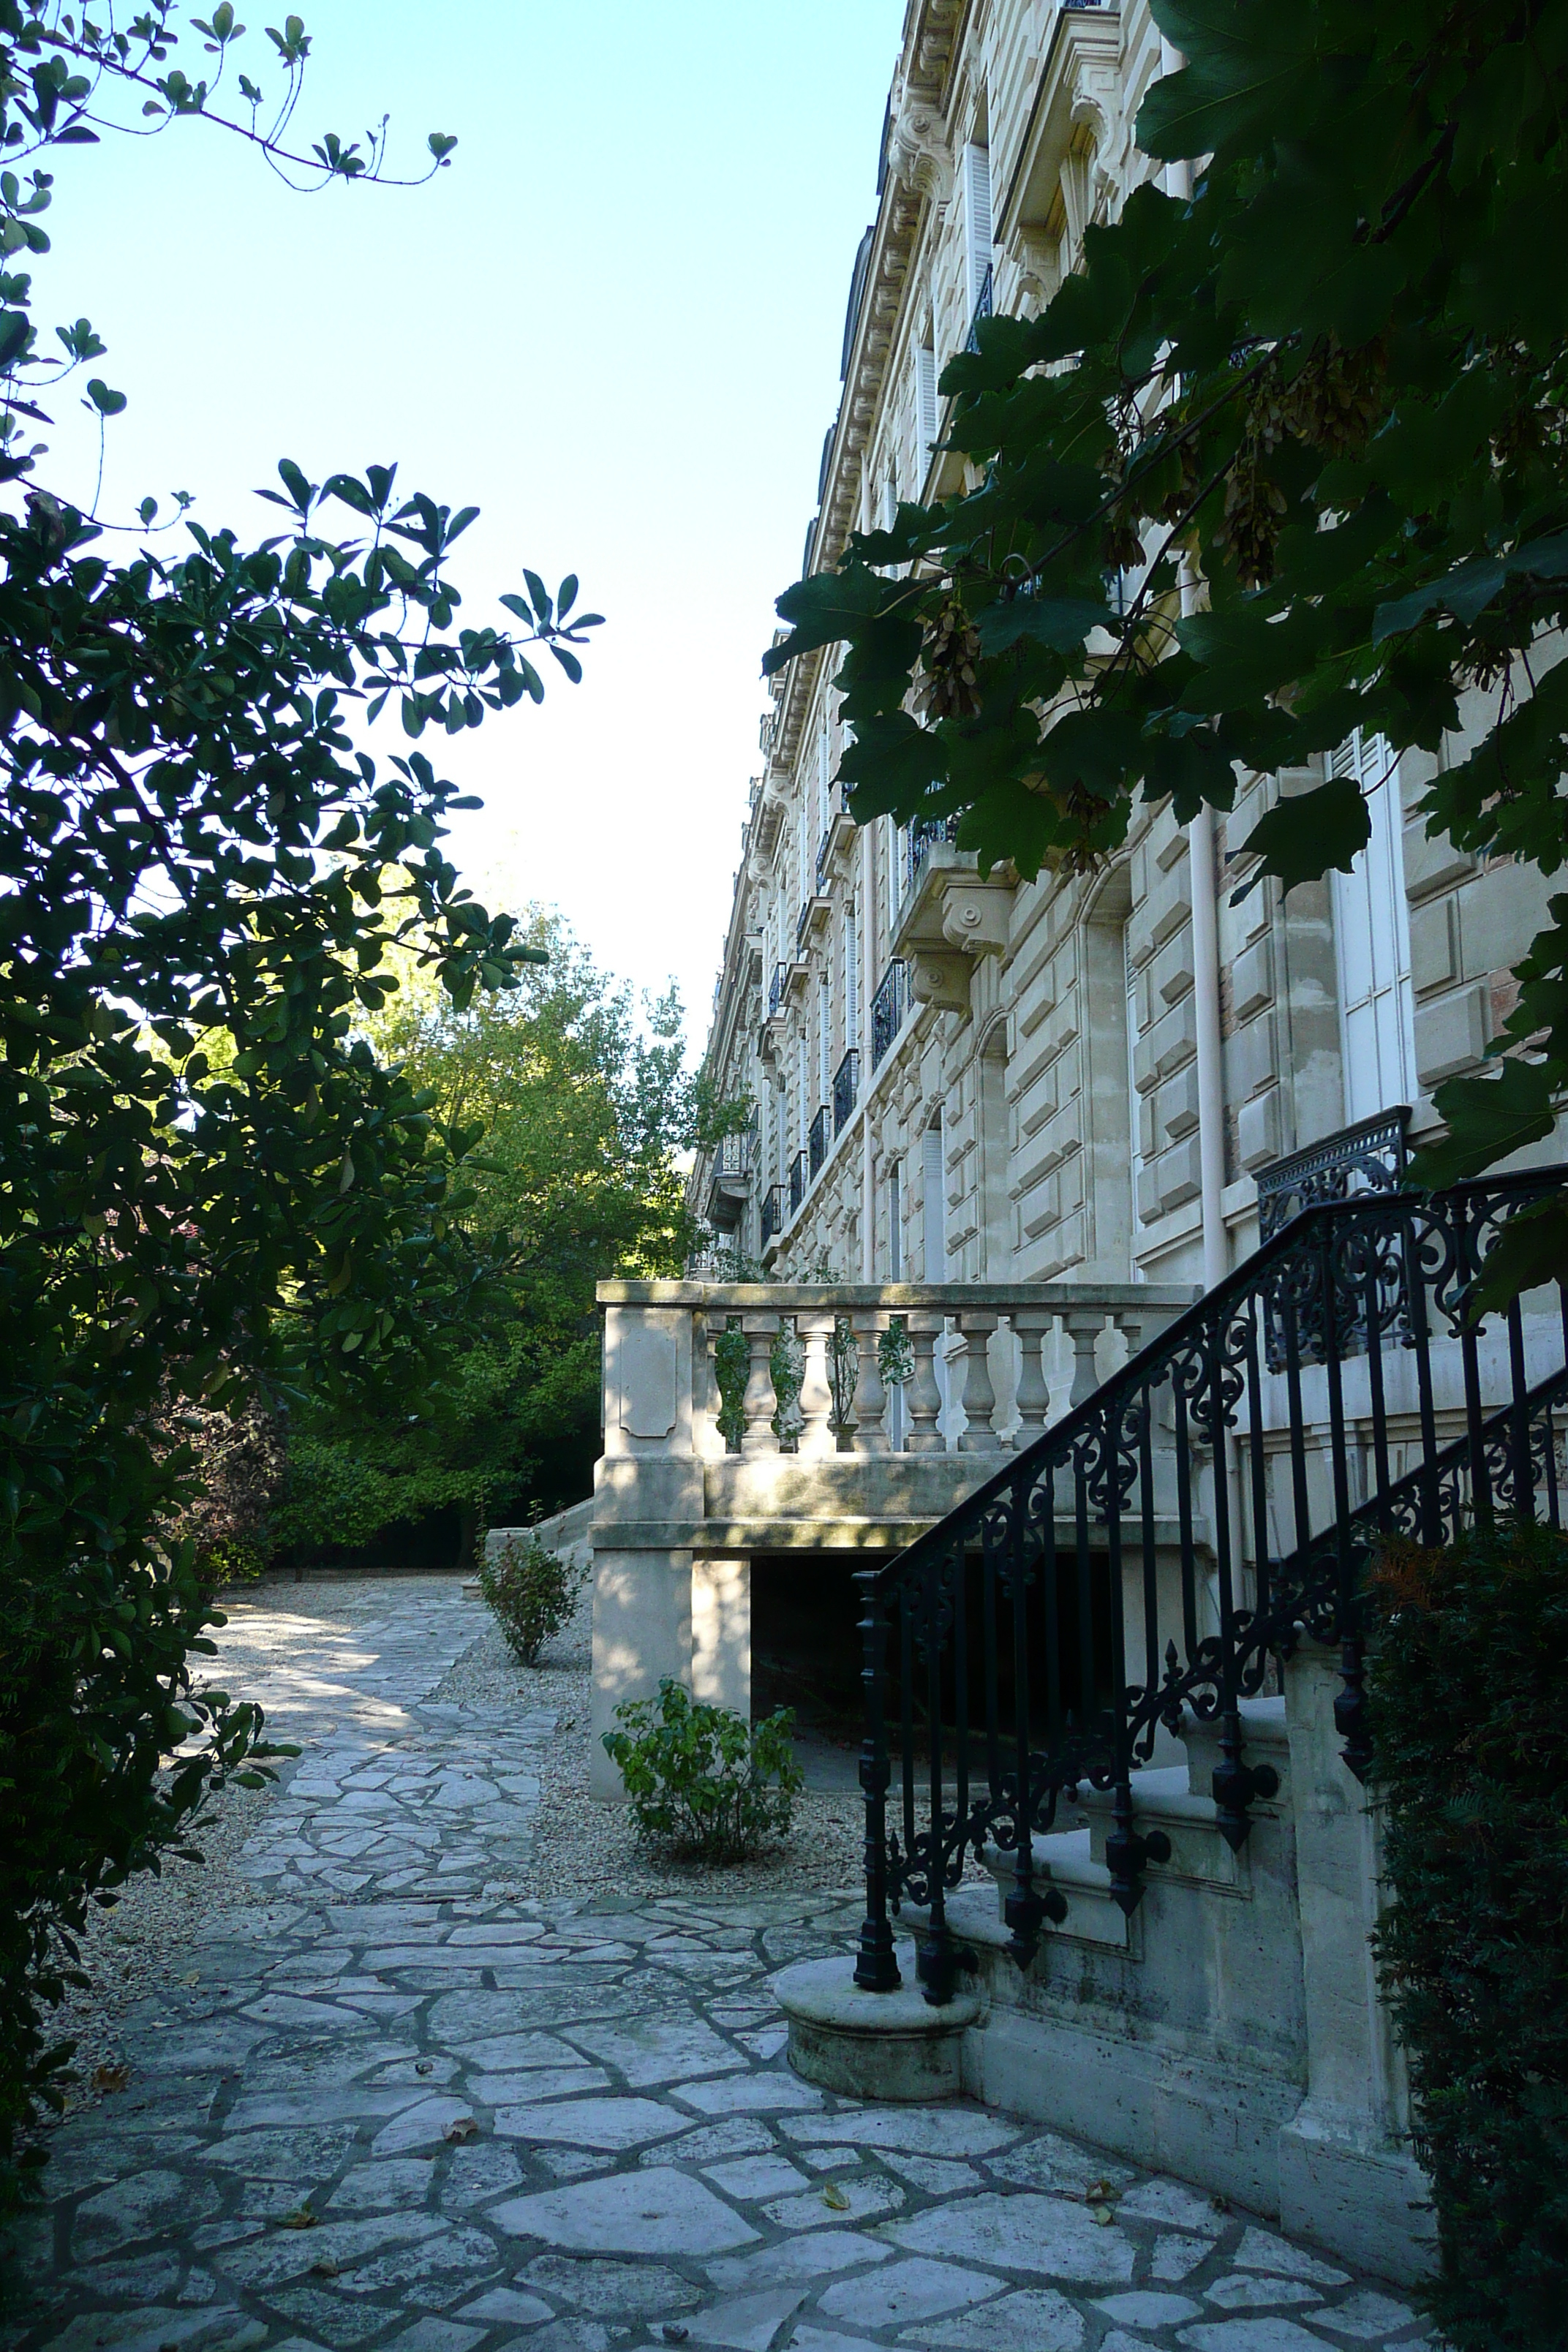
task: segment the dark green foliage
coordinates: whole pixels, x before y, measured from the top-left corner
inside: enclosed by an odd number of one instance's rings
[[[1434,2181],[1443,2263],[1429,2302],[1439,2326],[1459,2352],[1547,2352],[1563,2342],[1563,2285],[1568,2277],[1568,1539],[1545,1530],[1473,1534],[1446,1551],[1390,1545],[1373,1586],[1378,1623],[1371,1685],[1392,1901],[1377,1934],[1379,1964],[1409,2060],[1421,2153]]]
[[[682,1684],[667,1677],[660,1681],[658,1699],[622,1704],[616,1711],[620,1730],[603,1735],[603,1746],[621,1771],[639,1833],[695,1859],[718,1863],[747,1859],[765,1844],[788,1835],[795,1799],[805,1784],[793,1750],[794,1711],[783,1707],[752,1727],[735,1712],[694,1700]]]
[[[573,1612],[582,1578],[532,1531],[524,1538],[508,1535],[486,1554],[479,1570],[479,1588],[514,1654],[527,1665],[536,1664],[542,1644],[562,1629]]]
[[[1085,236],[1081,262],[1038,320],[988,319],[944,373],[947,445],[973,460],[974,489],[942,508],[901,507],[892,530],[852,537],[838,570],[798,583],[778,603],[794,632],[763,667],[835,643],[854,741],[840,764],[858,816],[958,817],[960,845],[1026,873],[1089,867],[1122,843],[1135,795],[1169,800],[1184,823],[1205,802],[1227,811],[1246,774],[1300,768],[1360,728],[1430,752],[1466,719],[1482,736],[1472,753],[1437,774],[1422,803],[1430,824],[1467,849],[1558,872],[1567,857],[1568,671],[1539,641],[1568,618],[1568,276],[1549,262],[1568,228],[1568,0],[1506,0],[1486,10],[1448,0],[1152,0],[1157,21],[1188,63],[1149,90],[1136,127],[1144,150],[1197,173],[1193,195],[1150,182]],[[1442,1181],[1551,1132],[1552,1099],[1568,1087],[1568,893],[1518,971],[1522,990],[1500,1043],[1545,1053],[1514,1065],[1505,1100],[1496,1077],[1454,1079],[1436,1097],[1454,1136]],[[1287,798],[1230,851],[1282,886],[1349,865],[1368,832],[1359,794],[1334,782]],[[1107,611],[1106,581],[1120,574],[1124,610]]]
[[[249,551],[229,532],[183,526],[180,554],[112,553],[96,523],[37,488],[0,517],[0,2211],[17,2195],[16,2140],[68,2056],[46,2034],[87,1906],[180,1846],[195,1807],[230,1775],[254,1780],[258,1710],[190,1692],[217,1560],[198,1560],[199,1418],[302,1387],[347,1393],[393,1356],[432,1375],[494,1293],[494,1272],[463,1225],[470,1128],[442,1122],[406,1076],[376,1061],[361,1028],[395,984],[388,956],[411,953],[458,1004],[512,983],[533,951],[472,900],[438,846],[456,793],[413,742],[432,724],[453,733],[543,690],[524,646],[544,645],[571,677],[590,614],[564,620],[576,583],[552,599],[531,576],[520,632],[458,629],[449,552],[475,513],[397,491],[390,466],[315,485],[282,462],[283,534]],[[163,120],[205,110],[207,92],[174,65],[172,11],[159,0],[119,36],[57,6],[0,0],[0,146],[11,164],[109,128],[115,89]],[[84,319],[60,332],[64,362],[36,347],[26,276],[0,268],[1,483],[35,470],[22,423],[47,422],[38,396],[103,348]],[[50,174],[0,171],[0,251],[42,253]],[[358,742],[390,699],[406,739],[403,755],[374,761]],[[309,43],[293,16],[274,38],[293,102]],[[353,179],[367,165],[331,138],[312,171]],[[241,31],[226,6],[208,26],[220,59]],[[87,388],[101,420],[126,404],[97,378]]]
[[[682,1068],[679,1008],[672,998],[651,1008],[651,1035],[640,1034],[629,992],[611,985],[557,917],[534,916],[521,936],[549,962],[526,970],[513,990],[479,995],[464,1009],[416,972],[365,1025],[378,1055],[428,1097],[437,1124],[484,1131],[468,1162],[463,1225],[493,1269],[492,1293],[470,1316],[466,1345],[427,1377],[416,1356],[399,1347],[384,1351],[380,1371],[353,1389],[315,1382],[289,1416],[288,1494],[275,1519],[277,1540],[298,1553],[339,1541],[356,1545],[454,1507],[470,1528],[499,1517],[514,1523],[583,1498],[600,1447],[598,1278],[679,1275],[691,1235],[676,1155],[703,1111]]]

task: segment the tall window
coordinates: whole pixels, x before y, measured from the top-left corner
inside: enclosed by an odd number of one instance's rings
[[[1404,887],[1401,809],[1396,760],[1382,737],[1364,737],[1359,730],[1331,757],[1331,773],[1355,777],[1362,788],[1371,820],[1371,837],[1349,874],[1332,873],[1334,925],[1339,970],[1345,1118],[1350,1124],[1416,1097],[1407,903]]]
[[[889,1221],[888,1278],[892,1284],[903,1280],[903,1252],[901,1163],[894,1160],[889,1170]]]

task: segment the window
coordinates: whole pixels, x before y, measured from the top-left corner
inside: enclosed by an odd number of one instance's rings
[[[888,1278],[892,1284],[903,1280],[902,1259],[902,1205],[901,1164],[896,1160],[891,1163],[889,1172],[889,1223]]]
[[[1403,876],[1402,818],[1396,760],[1382,737],[1364,737],[1359,730],[1330,759],[1331,774],[1357,778],[1367,803],[1372,835],[1349,874],[1332,873],[1334,928],[1339,972],[1345,1119],[1349,1125],[1397,1105],[1415,1102],[1416,1090],[1407,908]]]

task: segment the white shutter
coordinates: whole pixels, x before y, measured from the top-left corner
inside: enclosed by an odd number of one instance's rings
[[[979,303],[987,270],[991,268],[993,257],[991,189],[988,149],[971,142],[963,149],[962,168],[964,210],[965,259],[971,316]]]
[[[819,981],[818,1005],[818,1104],[823,1107],[828,1103],[831,1090],[831,1009],[830,982],[825,971]]]
[[[888,1263],[889,1280],[895,1284],[902,1281],[902,1214],[900,1163],[895,1160],[889,1171],[889,1242]]]
[[[922,472],[929,462],[930,452],[938,436],[937,367],[935,352],[932,345],[922,343],[916,349],[916,402],[920,462]]]
[[[847,1046],[853,1046],[858,1037],[859,1018],[858,999],[858,938],[855,908],[851,905],[845,918],[845,1021]]]
[[[942,1125],[940,1112],[922,1137],[923,1223],[924,1280],[928,1283],[944,1283],[947,1279],[945,1163]]]

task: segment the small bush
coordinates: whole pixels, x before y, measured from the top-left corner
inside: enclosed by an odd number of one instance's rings
[[[479,1579],[482,1595],[496,1616],[510,1646],[523,1664],[535,1665],[544,1643],[560,1631],[573,1614],[579,1588],[580,1578],[565,1559],[547,1547],[534,1531],[522,1539],[510,1535],[482,1559]]]
[[[1391,1901],[1376,1936],[1379,1965],[1410,2065],[1418,2150],[1433,2181],[1442,2262],[1427,2306],[1458,2352],[1544,2352],[1563,2343],[1563,2282],[1568,2279],[1568,1540],[1546,1529],[1476,1531],[1445,1550],[1390,1543],[1373,1579],[1378,1625],[1371,1682]]]
[[[639,1834],[694,1858],[715,1863],[743,1860],[789,1832],[795,1800],[805,1781],[793,1752],[794,1712],[784,1707],[752,1727],[736,1712],[694,1701],[683,1685],[667,1676],[660,1684],[658,1698],[624,1704],[615,1711],[623,1729],[603,1735],[604,1748],[621,1770]]]

